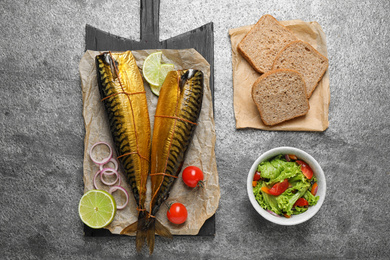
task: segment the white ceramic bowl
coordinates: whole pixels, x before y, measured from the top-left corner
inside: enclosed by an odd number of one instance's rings
[[[322,169],[316,160],[312,156],[305,152],[299,149],[291,147],[279,147],[270,150],[262,154],[253,164],[249,172],[247,182],[247,190],[250,201],[257,212],[263,217],[269,221],[281,225],[294,225],[302,223],[308,220],[314,216],[319,210],[324,202],[326,191],[326,181],[324,173]],[[312,168],[314,175],[317,179],[318,183],[318,190],[316,196],[320,197],[316,205],[312,206],[305,212],[297,215],[293,215],[289,218],[275,216],[271,214],[262,208],[257,202],[253,193],[252,181],[258,165],[263,161],[265,161],[279,154],[294,154],[300,159],[304,161]]]

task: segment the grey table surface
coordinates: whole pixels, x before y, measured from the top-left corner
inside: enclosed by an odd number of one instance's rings
[[[69,1],[21,1],[1,0],[0,5],[0,59],[1,90],[0,113],[0,259],[128,259],[148,257],[158,259],[390,259],[390,191],[390,166],[389,153],[390,133],[389,70],[390,54],[389,1],[343,1],[323,0],[281,1],[229,0],[222,4],[218,1],[204,1],[162,0],[160,8],[160,40],[194,29],[208,22],[214,22],[215,54],[215,119],[217,138],[215,149],[221,190],[221,199],[216,215],[216,237],[175,237],[172,241],[157,237],[154,255],[150,257],[145,249],[140,255],[135,252],[134,237],[85,237],[77,211],[77,204],[83,192],[82,167],[85,129],[82,114],[82,98],[78,68],[85,46],[85,27],[87,23],[100,29],[135,40],[139,39],[139,1]],[[255,23],[266,12],[281,20],[299,19],[319,22],[327,37],[329,60],[331,99],[329,110],[329,128],[323,132],[277,132],[248,129],[236,131],[234,119],[231,50],[228,29]],[[251,164],[262,153],[277,146],[292,146],[300,148],[312,154],[324,169],[327,180],[327,196],[321,209],[314,218],[303,224],[289,227],[275,225],[258,216],[248,200],[246,190],[246,176]]]

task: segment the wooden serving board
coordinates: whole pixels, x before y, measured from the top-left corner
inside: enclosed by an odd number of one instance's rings
[[[160,0],[141,0],[140,14],[141,20],[140,37],[140,41],[136,41],[116,36],[93,27],[87,24],[86,27],[86,50],[104,51],[108,50],[115,51],[140,50],[147,49],[184,49],[193,48],[197,51],[207,60],[210,65],[210,88],[214,102],[214,48],[213,23],[211,22],[193,30],[163,41],[159,42],[159,14]],[[212,217],[207,220],[199,231],[198,236],[215,236],[215,214]],[[113,235],[108,229],[92,229],[84,224],[84,232],[86,236],[106,236]]]

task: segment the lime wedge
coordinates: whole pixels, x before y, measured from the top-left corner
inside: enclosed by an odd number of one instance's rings
[[[81,197],[79,204],[79,215],[82,221],[88,226],[95,229],[103,228],[112,222],[115,216],[116,212],[116,204],[115,200],[112,195],[102,190],[90,190]]]
[[[172,64],[161,64],[162,54],[162,52],[157,52],[150,54],[145,60],[143,66],[143,75],[145,79],[150,85],[152,91],[155,95],[159,96],[159,92],[168,72],[174,70],[174,65]]]

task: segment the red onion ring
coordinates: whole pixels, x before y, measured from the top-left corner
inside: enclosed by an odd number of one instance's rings
[[[106,185],[111,186],[115,184],[115,183],[119,181],[119,186],[120,184],[120,176],[116,170],[111,168],[105,168],[99,172],[101,173],[100,178],[101,182],[105,184]],[[115,174],[117,178],[112,182],[108,182],[104,180],[103,175],[112,175]],[[108,174],[104,173],[107,172],[107,171],[112,172]]]
[[[266,211],[270,213],[272,215],[278,217],[282,217],[280,216],[274,212],[270,210],[267,209]]]
[[[94,163],[99,165],[103,165],[107,163],[111,160],[113,152],[111,147],[108,143],[104,142],[96,142],[91,148],[89,154],[91,159]],[[105,158],[100,161],[97,160],[93,158],[92,153],[93,149],[98,145],[100,145],[101,144],[106,145],[109,149],[110,151],[109,156]]]
[[[114,169],[107,168],[105,169],[103,169],[103,171],[100,171],[100,170],[95,173],[93,180],[93,184],[95,189],[98,189],[98,185],[97,184],[96,179],[99,174],[101,174],[100,179],[101,177],[101,181],[106,185],[110,185],[108,186],[114,185],[119,179],[119,184],[117,185],[120,185],[121,181],[119,173],[115,171],[115,173],[113,174],[117,175],[117,179],[113,183],[109,183],[103,180],[102,177],[104,171],[105,170],[112,170]]]
[[[109,190],[108,192],[111,194],[117,190],[120,190],[124,193],[126,197],[126,201],[123,205],[119,206],[117,204],[117,209],[122,209],[126,207],[128,203],[129,199],[129,195],[127,191],[123,187],[119,186],[112,186]]]
[[[98,189],[96,180],[97,176],[102,172],[100,170],[96,172],[93,179],[94,188],[97,189]]]
[[[118,163],[116,159],[115,158],[111,158],[109,161],[109,162],[106,163],[107,165],[110,162],[111,162],[113,163],[115,168],[112,168],[106,167],[104,168],[111,169],[116,169],[114,170],[118,171]],[[100,166],[99,164],[99,169],[102,171],[105,165],[105,164],[101,164]],[[112,175],[116,173],[113,172],[111,173],[105,173],[105,175]]]

